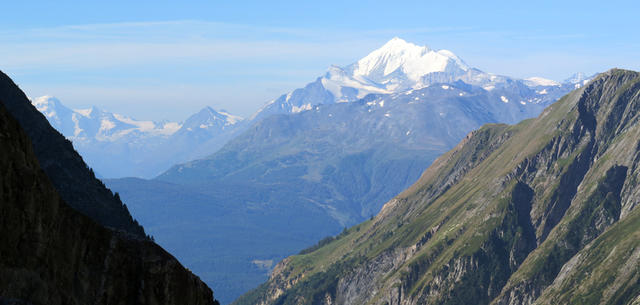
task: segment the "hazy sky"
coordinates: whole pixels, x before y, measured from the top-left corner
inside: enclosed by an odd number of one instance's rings
[[[639,5],[632,1],[343,1],[179,1],[50,1],[3,4],[0,14],[0,69],[9,74],[29,96],[53,95],[72,108],[97,106],[141,119],[163,119],[182,120],[206,105],[247,116],[272,99],[292,89],[300,87],[322,75],[330,64],[348,65],[396,36],[417,44],[453,51],[469,65],[488,72],[518,77],[540,76],[560,81],[577,71],[593,73],[616,67],[640,70]]]

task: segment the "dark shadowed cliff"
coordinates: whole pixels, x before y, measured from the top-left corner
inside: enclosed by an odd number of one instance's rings
[[[115,205],[117,199],[94,178],[69,143],[56,133],[49,133],[45,118],[35,111],[31,112],[18,101],[8,99],[25,96],[5,78],[0,90],[0,304],[211,304],[215,304],[212,291],[197,277],[179,263],[176,259],[153,242],[143,237],[143,229],[133,222],[125,207]],[[36,138],[33,144],[21,124],[27,124]],[[4,106],[12,105],[15,112],[23,118],[18,122]],[[47,164],[51,175],[46,174],[35,155],[39,150],[41,162]],[[66,193],[78,206],[68,205],[62,193]],[[53,182],[57,179],[62,191],[58,191]],[[119,230],[104,227],[101,222]],[[113,223],[109,216],[114,212]],[[92,202],[94,195],[99,198]],[[64,167],[70,163],[71,168]]]
[[[11,115],[18,121],[33,144],[33,150],[42,168],[60,195],[70,206],[93,219],[104,226],[124,231],[140,237],[145,237],[143,228],[132,218],[127,209],[119,199],[96,178],[93,172],[85,163],[69,141],[51,126],[46,119],[36,108],[32,106],[28,98],[6,74],[0,72],[0,100]]]

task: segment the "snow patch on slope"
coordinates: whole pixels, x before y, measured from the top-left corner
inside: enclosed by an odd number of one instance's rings
[[[90,118],[93,109],[91,108],[87,108],[89,109],[74,109],[74,113],[75,112],[85,117]]]
[[[299,107],[294,105],[293,107],[292,105],[292,112],[294,113],[298,113],[306,110],[310,110],[312,109],[312,105],[309,103],[307,104],[305,104]]]
[[[540,77],[531,77],[524,80],[526,85],[535,87],[536,86],[561,86],[561,84],[555,81],[547,79]]]
[[[239,116],[233,115],[225,111],[222,110],[217,112],[226,117],[226,121],[228,125],[233,125],[245,119]]]

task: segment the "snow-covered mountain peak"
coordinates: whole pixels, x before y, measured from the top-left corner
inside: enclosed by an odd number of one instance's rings
[[[201,109],[198,113],[199,114],[210,117],[215,117],[219,115],[218,112],[209,106],[205,106],[205,107]]]
[[[233,125],[243,120],[241,117],[232,115],[224,111],[217,111],[210,107],[206,106],[198,112],[188,118],[185,122],[183,126],[184,130],[188,131],[192,131],[200,129],[208,129],[212,127],[218,129]]]
[[[346,66],[330,66],[325,74],[302,88],[296,89],[271,101],[248,119],[252,121],[279,113],[295,113],[313,109],[314,105],[357,101],[371,94],[394,94],[426,88],[434,84],[450,84],[460,81],[469,85],[482,88],[487,91],[523,90],[531,93],[527,101],[521,100],[518,104],[537,103],[546,101],[564,89],[564,85],[551,80],[535,77],[524,80],[484,72],[468,65],[451,51],[445,50],[435,50],[425,46],[420,46],[396,37],[356,62]]]
[[[50,95],[46,95],[44,96],[38,97],[36,98],[31,100],[33,105],[44,105],[52,103],[59,103],[59,100],[55,97]]]
[[[46,115],[55,115],[56,110],[62,106],[63,107],[59,100],[55,97],[50,95],[47,95],[31,99],[32,106],[33,104],[38,110]]]
[[[540,77],[531,77],[524,80],[527,85],[532,87],[539,86],[561,86],[561,84],[555,81],[548,79],[547,79]]]
[[[209,106],[205,106],[201,111],[196,114],[200,119],[205,119],[222,120],[230,124],[234,124],[239,121],[243,119],[241,117],[229,114],[229,113],[223,110],[217,111]]]
[[[378,49],[370,53],[370,55],[374,53],[383,54],[400,54],[410,52],[424,54],[432,50],[427,46],[419,46],[413,43],[408,42],[398,37],[394,37]]]
[[[380,48],[372,52],[351,66],[346,69],[352,71],[354,78],[363,78],[381,83],[390,82],[389,76],[395,76],[395,78],[406,78],[413,82],[420,82],[425,75],[436,72],[445,72],[455,70],[467,71],[469,68],[465,63],[452,52],[445,50],[435,51],[426,46],[419,46],[396,37],[392,39]]]
[[[67,116],[71,114],[72,110],[64,106],[56,97],[49,95],[39,97],[35,98],[30,98],[32,105],[46,117],[50,121],[52,125],[58,129],[61,125],[63,120],[62,118]]]
[[[334,102],[349,102],[362,98],[368,94],[389,94],[406,90],[423,88],[433,83],[453,81],[470,71],[470,67],[466,64],[452,52],[447,50],[434,50],[426,46],[419,46],[396,37],[356,62],[345,67],[331,65],[326,74],[319,79],[321,86],[332,94]],[[282,101],[291,106],[272,106],[297,112],[308,108],[313,104],[307,99],[298,99],[295,94],[286,96]],[[312,86],[308,88],[316,88]]]
[[[71,109],[62,104],[58,99],[49,95],[31,99],[31,103],[35,106],[37,110],[44,114],[50,124],[68,138],[73,140],[79,143],[83,141],[95,141],[110,142],[117,141],[121,139],[130,140],[147,137],[168,137],[177,131],[182,125],[176,122],[162,122],[144,121],[136,120],[127,116],[109,112],[94,106],[90,108],[82,109]]]

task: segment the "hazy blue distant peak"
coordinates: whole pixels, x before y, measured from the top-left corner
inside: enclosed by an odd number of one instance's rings
[[[143,134],[149,136],[169,136],[177,131],[182,125],[177,122],[164,122],[144,121],[136,120],[127,116],[113,113],[102,110],[94,106],[87,109],[70,109],[65,106],[56,98],[52,96],[42,96],[31,100],[33,105],[43,114],[53,126],[66,137],[75,141],[97,140],[102,141],[114,141],[127,136],[133,133]]]
[[[562,83],[573,84],[576,89],[581,87],[585,85],[597,75],[598,74],[596,74],[589,76],[582,72],[579,72],[574,74]]]
[[[583,80],[587,79],[587,77],[585,73],[581,72],[576,72],[578,73],[575,73],[565,80],[564,82],[569,83],[573,83],[573,84],[582,82]]]
[[[202,129],[208,129],[213,127],[218,128],[225,128],[223,127],[234,125],[244,120],[242,117],[236,116],[223,111],[217,111],[212,108],[208,106],[205,107],[195,114],[189,117],[184,123],[182,128],[187,130]]]
[[[61,104],[59,100],[52,96],[42,96],[42,97],[31,99],[31,103],[37,108],[37,110],[44,114],[52,126],[62,133],[64,133],[61,129],[63,123],[61,118],[69,116],[73,111]]]
[[[47,111],[50,106],[54,108],[60,107],[64,107],[61,103],[58,98],[51,96],[48,95],[40,97],[33,99],[31,99],[31,103],[40,111]]]

